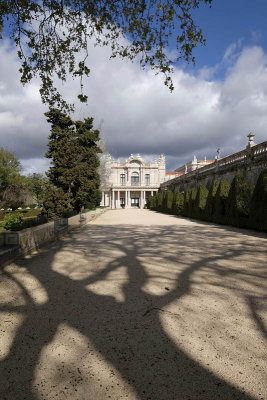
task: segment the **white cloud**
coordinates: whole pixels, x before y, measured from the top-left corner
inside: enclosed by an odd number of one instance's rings
[[[137,64],[117,59],[109,59],[110,52],[108,48],[90,48],[91,59],[88,65],[91,70],[91,76],[85,83],[85,90],[89,96],[88,105],[77,104],[75,118],[94,116],[96,127],[104,120],[102,129],[110,152],[122,159],[132,153],[140,153],[152,158],[154,154],[165,153],[170,168],[175,168],[181,163],[190,159],[195,153],[198,158],[215,156],[217,147],[221,147],[223,155],[238,151],[246,146],[246,136],[251,130],[255,132],[257,143],[266,140],[267,110],[267,56],[260,47],[240,49],[240,45],[236,46],[228,51],[227,58],[232,57],[233,61],[229,64],[225,79],[221,82],[212,79],[212,73],[216,68],[211,66],[196,77],[176,68],[173,77],[175,90],[172,94],[163,84],[163,77],[154,75],[152,71],[142,71]],[[49,128],[43,115],[46,109],[39,100],[37,81],[23,89],[19,82],[18,67],[15,52],[10,50],[8,42],[0,43],[0,59],[6,62],[0,64],[0,145],[9,148],[22,160],[26,170],[44,169],[48,162],[42,158],[45,152]],[[62,87],[64,93],[73,101],[73,94],[79,92],[78,83],[71,79]],[[234,56],[236,50],[238,55]]]

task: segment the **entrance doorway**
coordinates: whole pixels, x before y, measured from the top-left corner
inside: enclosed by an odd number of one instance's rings
[[[139,207],[139,197],[132,197],[131,200],[131,207]]]
[[[126,198],[122,197],[120,199],[120,207],[125,208],[125,199]]]

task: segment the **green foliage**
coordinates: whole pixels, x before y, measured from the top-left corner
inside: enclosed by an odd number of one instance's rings
[[[190,192],[190,195],[188,205],[188,216],[194,218],[196,218],[195,207],[197,193],[197,189],[196,188],[192,188]]]
[[[2,225],[5,230],[16,231],[21,229],[23,224],[23,214],[16,213],[18,214],[8,214],[4,217],[4,221]]]
[[[171,212],[173,203],[173,192],[171,190],[167,190],[164,194],[164,208],[165,212]]]
[[[179,59],[194,63],[193,51],[196,46],[206,44],[201,30],[196,24],[193,18],[193,10],[203,4],[211,5],[212,0],[197,0],[191,1],[185,0],[164,2],[157,0],[153,2],[147,1],[136,1],[122,0],[118,2],[111,0],[90,2],[82,0],[31,0],[25,1],[1,0],[0,5],[0,37],[8,38],[14,41],[18,49],[18,56],[21,61],[21,80],[23,84],[30,82],[34,77],[39,77],[41,81],[40,93],[42,101],[54,107],[64,107],[68,111],[73,109],[73,105],[68,104],[62,97],[55,85],[56,78],[66,82],[68,75],[80,80],[81,92],[77,95],[81,102],[86,102],[87,96],[83,92],[83,77],[89,75],[90,71],[86,63],[89,53],[90,40],[96,45],[110,45],[112,52],[111,57],[119,57],[133,60],[137,58],[142,68],[148,66],[157,73],[162,72],[165,77],[165,83],[172,91],[173,85],[170,76],[173,64]],[[168,48],[171,42],[176,44],[176,50],[171,60]],[[120,40],[126,36],[129,40]]]
[[[215,195],[214,204],[214,212],[212,218],[213,221],[217,223],[227,223],[226,220],[227,205],[230,187],[230,184],[225,180],[220,180],[219,185]]]
[[[208,190],[204,185],[200,184],[199,188],[198,186],[196,197],[194,206],[194,210],[193,215],[194,213],[195,218],[201,219],[205,219],[205,209],[208,195],[209,191]]]
[[[230,189],[227,204],[227,223],[231,225],[242,227],[247,227],[251,201],[253,192],[253,187],[245,177],[241,174],[237,174],[233,180]]]
[[[157,197],[157,210],[159,211],[163,211],[164,203],[163,205],[164,193],[162,192],[158,192]]]
[[[255,229],[267,232],[267,170],[263,170],[260,174],[257,181],[253,194],[251,202],[250,211],[250,226]]]
[[[66,213],[73,211],[72,200],[72,196],[70,192],[65,193],[62,188],[57,188],[50,184],[47,184],[42,200],[43,206],[43,212],[51,219],[55,219],[65,217]]]
[[[191,189],[189,188],[187,188],[184,194],[184,215],[186,216],[190,216],[190,211],[189,207],[191,194]]]
[[[21,170],[21,165],[19,161],[14,155],[14,154],[2,148],[0,148],[0,190],[4,190],[19,174]]]
[[[5,230],[16,231],[17,231],[35,226],[45,223],[49,220],[48,219],[46,215],[40,215],[33,217],[24,217],[26,216],[20,213],[10,213],[5,215],[2,225]]]
[[[172,209],[174,214],[177,215],[182,215],[184,210],[184,195],[177,190],[175,190],[173,194],[173,202]]]
[[[215,199],[216,193],[218,189],[219,185],[219,181],[214,180],[208,193],[207,199],[204,212],[204,216],[206,220],[211,221],[213,220],[214,212],[215,214]]]
[[[47,174],[51,183],[57,188],[61,188],[65,194],[69,196],[74,209],[79,212],[82,207],[93,208],[99,205],[101,200],[101,194],[98,189],[100,185],[100,178],[98,173],[99,159],[98,155],[101,151],[97,144],[99,140],[99,130],[93,130],[93,118],[87,118],[83,121],[72,121],[69,116],[57,109],[53,109],[45,114],[52,125],[51,133],[49,137],[49,147],[45,157],[51,158],[51,166]]]
[[[35,201],[39,204],[40,201],[42,197],[43,192],[45,189],[45,185],[47,181],[47,178],[41,174],[37,173],[33,173],[33,174],[27,176],[27,186],[31,193]],[[37,204],[33,204],[28,206],[33,207]]]

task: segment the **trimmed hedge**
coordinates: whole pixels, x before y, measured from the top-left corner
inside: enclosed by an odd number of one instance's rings
[[[204,212],[205,219],[211,222],[214,214],[215,206],[215,196],[219,186],[219,181],[215,180],[214,180],[212,184],[208,194]]]
[[[193,213],[195,218],[201,219],[205,219],[205,208],[209,191],[208,190],[205,186],[201,184],[198,188],[194,205],[194,211]]]
[[[189,216],[189,205],[191,194],[191,189],[189,188],[187,188],[184,194],[184,206],[183,215],[185,216]]]
[[[211,221],[215,222],[220,224],[227,223],[226,216],[227,201],[229,194],[230,188],[230,184],[225,180],[220,180],[219,185],[214,198],[214,206],[213,213],[211,217]]]
[[[173,192],[169,190],[168,189],[166,193],[165,191],[164,198],[164,211],[167,212],[171,213],[172,209],[173,199]]]
[[[184,204],[184,195],[180,192],[177,190],[175,190],[173,194],[173,198],[172,211],[175,215],[181,215],[183,214]]]
[[[197,193],[197,189],[196,188],[192,188],[190,194],[188,206],[188,216],[191,217],[196,218],[195,211],[195,206]]]
[[[250,210],[250,226],[255,229],[267,232],[267,170],[263,170],[260,174],[255,187],[251,201]]]
[[[227,204],[226,215],[226,223],[236,226],[241,227],[249,227],[249,218],[250,204],[252,199],[253,191],[253,187],[245,177],[241,174],[237,174],[233,180],[230,189]]]
[[[226,180],[214,181],[209,191],[205,186],[201,185],[196,189],[187,189],[184,195],[177,190],[174,191],[160,192],[149,200],[149,208],[159,211],[213,222],[221,224],[227,224],[235,226],[251,228],[267,232],[267,170],[263,170],[259,177],[254,191],[252,186],[244,176],[240,175],[236,175],[231,185]]]

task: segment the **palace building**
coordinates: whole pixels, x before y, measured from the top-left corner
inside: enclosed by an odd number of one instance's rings
[[[112,208],[129,208],[131,207],[144,208],[146,205],[148,197],[157,193],[161,183],[171,178],[175,177],[172,172],[172,175],[166,172],[165,156],[162,153],[159,158],[148,163],[143,160],[140,155],[135,156],[131,155],[126,161],[122,163],[118,160],[116,160],[110,155],[106,155],[105,166],[105,178],[102,177],[102,206],[109,206]]]

